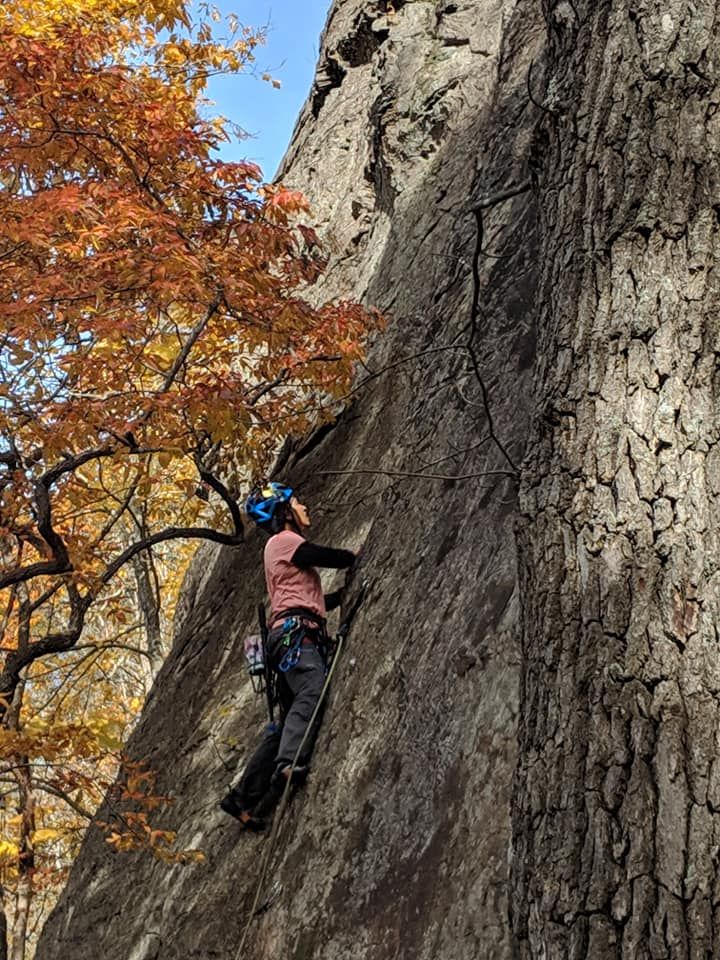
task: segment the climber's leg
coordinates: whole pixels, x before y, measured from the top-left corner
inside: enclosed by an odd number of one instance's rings
[[[285,716],[280,743],[276,758],[276,766],[278,770],[292,765],[324,686],[326,671],[325,663],[315,644],[303,643],[300,658],[296,666],[284,675],[284,680],[292,694],[292,701]],[[310,733],[305,742],[302,753],[297,760],[297,766],[307,766],[318,731],[321,717],[318,716]]]
[[[220,805],[225,812],[242,820],[241,814],[249,814],[258,802],[267,793],[276,764],[276,756],[281,742],[281,731],[277,724],[269,724],[264,731],[261,740],[249,760],[240,779],[223,799]]]

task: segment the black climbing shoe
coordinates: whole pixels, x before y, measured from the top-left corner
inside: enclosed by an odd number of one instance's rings
[[[224,797],[220,802],[220,807],[223,811],[236,819],[240,823],[243,828],[252,832],[262,832],[265,828],[265,821],[261,818],[253,815],[250,811],[244,810],[237,804],[234,794],[231,792]]]
[[[275,808],[280,801],[290,778],[292,785],[296,788],[303,785],[307,780],[310,771],[307,766],[297,766],[292,769],[292,774],[290,774],[291,764],[285,764],[277,769],[273,774],[268,788],[264,796],[255,806],[252,811],[252,817],[264,822],[264,818],[270,818]]]

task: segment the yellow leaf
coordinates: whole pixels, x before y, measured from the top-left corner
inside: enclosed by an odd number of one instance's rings
[[[34,832],[32,836],[33,845],[35,846],[57,839],[62,836],[62,831],[47,828],[43,828]]]
[[[3,840],[0,840],[0,861],[5,861],[17,858],[19,854],[19,849],[17,845],[11,842]]]
[[[159,359],[163,361],[170,362],[174,360],[178,351],[178,346],[177,337],[164,337],[153,343],[150,349],[152,354]]]

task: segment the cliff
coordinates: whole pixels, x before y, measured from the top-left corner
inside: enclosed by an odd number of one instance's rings
[[[316,540],[356,548],[365,542],[362,574],[371,584],[334,684],[309,783],[288,811],[270,871],[281,892],[271,908],[253,923],[245,957],[471,960],[509,957],[508,862],[519,677],[519,609],[513,529],[517,489],[509,463],[523,459],[534,352],[535,210],[529,193],[489,207],[483,217],[485,251],[475,260],[477,225],[472,203],[529,176],[528,146],[537,111],[528,99],[526,75],[543,36],[536,4],[506,0],[375,2],[336,0],[326,25],[315,83],[297,125],[280,177],[309,195],[332,260],[320,294],[358,297],[386,312],[390,324],[371,349],[368,366],[373,373],[336,422],[290,450],[280,475],[301,488],[312,509]],[[177,797],[168,820],[183,846],[203,849],[206,863],[171,867],[144,857],[115,855],[92,828],[39,946],[37,960],[188,960],[233,959],[254,892],[265,838],[245,836],[216,806],[263,725],[263,709],[245,676],[241,640],[253,630],[257,600],[263,596],[259,537],[252,533],[242,550],[201,548],[185,585],[174,647],[157,680],[129,749],[160,772],[159,788]],[[494,432],[508,455],[490,437],[482,386],[487,389]]]

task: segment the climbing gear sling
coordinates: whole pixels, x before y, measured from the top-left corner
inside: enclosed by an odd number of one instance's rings
[[[296,767],[310,733],[323,705],[345,641],[353,621],[364,600],[368,587],[366,580],[361,583],[360,589],[348,613],[337,631],[332,655],[324,685],[303,737],[293,758],[292,767]],[[240,960],[242,953],[253,918],[268,909],[267,897],[261,905],[260,900],[270,861],[279,833],[279,827],[289,799],[292,780],[290,776],[283,791],[263,856],[261,864],[260,876],[248,919],[244,928],[234,960]]]

